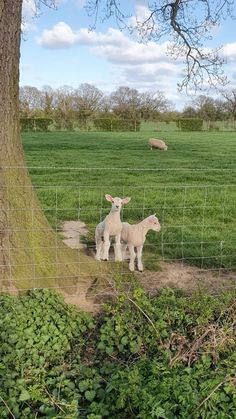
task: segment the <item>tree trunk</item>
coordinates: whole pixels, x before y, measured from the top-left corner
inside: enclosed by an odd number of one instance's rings
[[[22,0],[0,0],[0,291],[6,291],[12,288],[13,284],[15,289],[25,289],[39,287],[62,287],[70,293],[74,292],[79,282],[83,289],[97,269],[97,265],[91,264],[92,259],[65,247],[60,239],[50,226],[41,210],[27,171],[20,138],[19,117],[19,68],[21,25]],[[83,268],[82,272],[79,262],[83,262]]]

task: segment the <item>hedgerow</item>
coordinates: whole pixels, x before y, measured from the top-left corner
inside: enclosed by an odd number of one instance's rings
[[[203,119],[197,118],[179,118],[181,119],[177,119],[176,122],[177,128],[182,129],[180,130],[186,132],[191,131],[202,131],[203,125]]]
[[[53,124],[53,120],[50,118],[31,118],[27,117],[29,118],[20,118],[20,123],[21,131],[30,131],[45,132],[49,131],[49,127]]]
[[[140,131],[141,120],[128,119],[124,120],[125,119],[105,118],[97,118],[93,120],[94,127],[99,131]]]
[[[154,418],[234,418],[236,406],[236,376],[235,372],[236,352],[235,327],[236,321],[236,298],[234,294],[223,294],[218,298],[205,295],[196,295],[190,298],[170,289],[163,290],[159,296],[151,299],[144,294],[143,290],[134,283],[129,294],[122,291],[115,304],[104,306],[104,312],[95,318],[86,315],[67,305],[56,295],[48,291],[34,291],[27,295],[19,297],[1,297],[0,350],[1,355],[0,374],[1,381],[0,400],[0,417],[33,418],[38,417],[103,419]]]

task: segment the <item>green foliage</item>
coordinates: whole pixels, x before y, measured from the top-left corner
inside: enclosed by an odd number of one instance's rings
[[[102,118],[98,118],[93,120],[94,127],[99,131],[139,131],[141,122],[139,120],[129,119],[122,119]]]
[[[185,132],[192,131],[202,131],[203,125],[203,119],[197,118],[180,118],[182,119],[177,119],[176,122],[178,128]]]
[[[53,122],[54,121],[50,118],[20,118],[20,121],[21,131],[33,131],[38,132],[42,131],[44,132],[49,131],[50,124],[51,126]]]
[[[0,378],[1,382],[0,397],[0,417],[27,418],[41,417],[46,418],[88,419],[173,418],[208,419],[234,417],[236,406],[235,369],[236,355],[235,323],[236,319],[236,295],[226,294],[216,298],[205,295],[196,295],[190,298],[168,289],[162,291],[159,296],[151,299],[146,296],[141,288],[131,281],[129,294],[123,291],[122,280],[118,278],[116,282],[120,295],[116,304],[104,306],[104,313],[93,319],[67,305],[56,295],[48,291],[32,291],[28,295],[17,298],[2,296],[0,300]]]
[[[19,298],[5,297],[0,297],[0,380],[1,384],[0,395],[0,400],[4,400],[6,404],[0,403],[0,418],[8,417],[8,408],[16,418],[34,418],[36,410],[40,417],[65,417],[69,418],[76,417],[77,401],[74,397],[74,385],[68,378],[70,366],[66,365],[65,358],[66,354],[76,351],[75,356],[79,359],[80,350],[84,342],[84,337],[93,326],[91,319],[84,314],[76,312],[73,308],[66,305],[60,297],[46,290],[32,291],[28,295]]]

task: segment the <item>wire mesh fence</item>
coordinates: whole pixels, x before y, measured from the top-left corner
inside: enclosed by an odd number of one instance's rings
[[[144,273],[139,273],[138,277],[141,283],[144,277],[146,289],[151,290],[165,284],[164,280],[160,282],[160,278],[168,274],[173,280],[177,269],[188,270],[194,281],[210,274],[214,289],[214,279],[221,278],[228,280],[229,287],[235,286],[233,282],[236,278],[236,183],[220,184],[204,183],[203,169],[175,169],[174,173],[178,171],[192,173],[189,184],[165,184],[165,174],[169,169],[151,169],[115,168],[29,167],[39,205],[34,203],[26,207],[17,204],[25,201],[15,199],[3,210],[7,215],[8,224],[4,229],[9,238],[7,251],[9,260],[9,280],[14,281],[18,289],[25,290],[31,288],[63,288],[75,292],[77,278],[84,278],[90,275],[94,278],[103,277],[109,282],[113,275],[128,276],[128,258],[119,263],[115,263],[111,245],[109,261],[98,263],[95,259],[95,245],[94,234],[96,225],[110,212],[110,206],[103,197],[107,193],[118,197],[131,196],[131,202],[122,208],[120,220],[135,224],[148,216],[155,213],[161,225],[161,232],[150,231],[147,235],[143,251]],[[7,189],[8,196],[27,195],[30,185],[8,184]],[[151,174],[150,184],[142,185],[142,176],[146,173]],[[48,223],[39,223],[39,215],[43,211]],[[17,234],[26,238],[15,242],[11,237]],[[20,171],[22,168],[5,168],[5,172]],[[127,184],[128,174],[133,176],[133,183]],[[68,264],[67,274],[60,268]],[[81,173],[87,172],[87,184]],[[44,265],[45,269],[38,270],[38,264]],[[199,171],[201,175],[201,182],[196,178]],[[39,260],[39,255],[44,255],[45,261]],[[148,277],[152,283],[148,289]],[[17,278],[13,277],[17,271]],[[230,168],[229,173],[235,169]],[[126,178],[126,183],[121,181]]]

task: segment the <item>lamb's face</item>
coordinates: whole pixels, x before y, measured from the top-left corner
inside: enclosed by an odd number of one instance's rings
[[[148,217],[148,224],[150,229],[154,231],[158,231],[157,232],[161,230],[161,226],[158,219],[155,215],[152,215]]]
[[[114,198],[110,195],[105,195],[106,200],[112,204],[112,212],[120,212],[123,204],[125,204],[129,202],[131,198],[128,198],[128,197],[121,199],[123,198],[116,197]]]

